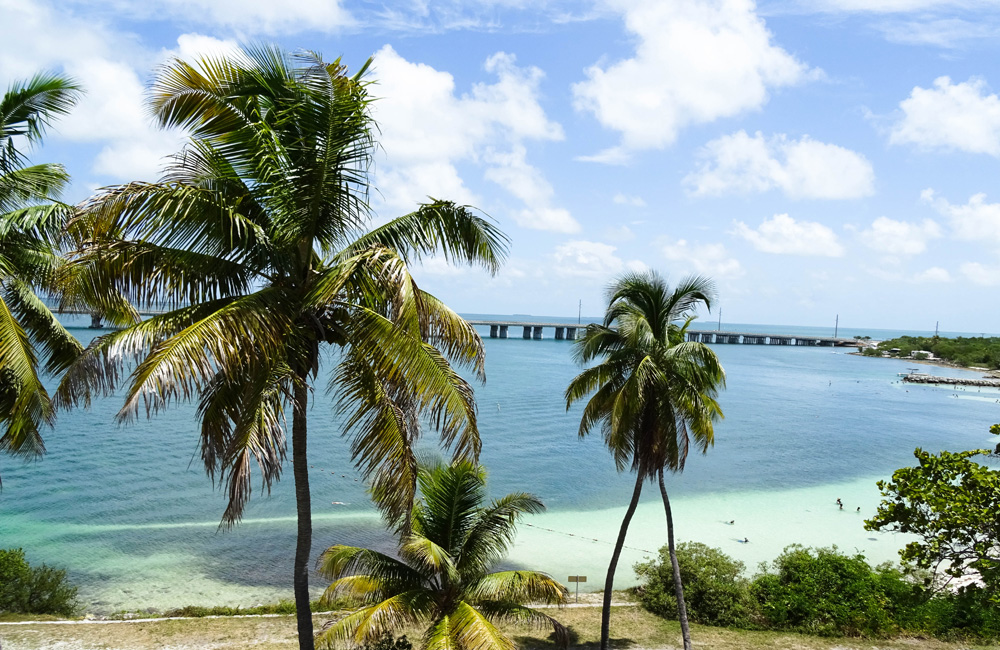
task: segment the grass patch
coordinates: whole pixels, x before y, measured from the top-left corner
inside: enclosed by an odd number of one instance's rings
[[[59,648],[128,648],[132,650],[152,650],[168,646],[188,648],[210,647],[214,650],[293,650],[297,648],[295,618],[290,616],[271,618],[221,618],[90,625],[84,624],[57,624],[14,626],[0,626],[0,638],[4,646],[24,650],[55,650]],[[893,639],[889,640],[833,639],[790,633],[745,631],[692,625],[692,637],[695,648],[721,650],[959,650],[971,645],[924,639]],[[679,626],[676,622],[664,620],[637,607],[614,607],[612,611],[611,640],[615,650],[682,648]],[[594,650],[600,646],[600,607],[549,609],[548,613],[570,627],[573,634],[573,647]],[[556,650],[549,631],[509,626],[507,630],[523,650]],[[403,630],[418,648],[421,630]],[[327,620],[328,616],[315,616],[316,630]]]

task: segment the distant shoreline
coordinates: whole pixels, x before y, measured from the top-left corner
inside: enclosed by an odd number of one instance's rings
[[[916,359],[905,357],[895,357],[867,356],[860,352],[849,352],[846,354],[875,359],[886,359],[902,361],[909,363],[934,366],[974,372],[980,372],[989,374],[1000,373],[1000,370],[993,370],[983,367],[972,367],[962,366],[953,362],[939,359]]]

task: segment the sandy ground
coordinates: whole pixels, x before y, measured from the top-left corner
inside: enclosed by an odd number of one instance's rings
[[[292,650],[297,647],[294,618],[284,616],[267,616],[113,622],[76,622],[13,624],[0,624],[0,647],[7,650],[234,650],[244,648],[259,650]],[[694,648],[726,650],[956,650],[973,646],[931,640],[905,639],[874,641],[850,639],[830,639],[792,634],[735,631],[719,628],[692,626]],[[619,650],[672,649],[681,647],[678,624],[658,618],[634,606],[625,606],[612,609],[612,648]],[[600,607],[588,606],[547,612],[571,628],[573,639],[572,646],[594,650],[599,647]],[[508,627],[507,631],[523,650],[556,650],[547,631]],[[419,630],[410,630],[410,638],[419,638]],[[325,618],[318,615],[315,619],[318,628]]]

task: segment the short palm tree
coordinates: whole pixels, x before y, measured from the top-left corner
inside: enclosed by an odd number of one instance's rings
[[[573,379],[566,391],[567,407],[593,393],[584,409],[579,430],[581,438],[598,425],[620,472],[628,467],[636,473],[635,487],[620,530],[607,574],[602,615],[602,650],[608,649],[611,593],[618,559],[645,480],[658,479],[667,519],[668,542],[685,648],[691,647],[680,575],[674,549],[672,516],[662,471],[682,472],[691,443],[704,453],[714,440],[713,422],[723,415],[715,397],[726,379],[722,366],[713,351],[701,342],[685,342],[686,331],[700,303],[709,308],[714,297],[714,283],[703,277],[688,277],[671,291],[665,280],[653,271],[623,275],[608,288],[609,303],[603,323],[590,325],[574,349],[579,363],[597,362]]]
[[[504,558],[515,533],[516,522],[523,514],[539,512],[545,508],[535,496],[513,492],[485,506],[485,472],[481,467],[462,460],[449,466],[440,465],[419,470],[420,499],[413,508],[411,533],[400,535],[399,560],[369,549],[333,545],[320,556],[320,573],[334,581],[323,596],[329,601],[345,598],[361,605],[360,609],[331,624],[317,639],[327,647],[343,644],[362,645],[410,624],[427,625],[422,644],[426,650],[515,650],[515,644],[495,626],[501,622],[523,623],[553,627],[557,641],[564,647],[568,644],[567,630],[554,619],[523,604],[527,602],[558,604],[566,601],[567,589],[544,573],[522,570],[490,572]]]
[[[30,164],[19,146],[38,144],[51,120],[68,112],[80,96],[80,88],[68,78],[50,74],[39,74],[28,80],[13,83],[0,100],[0,420],[3,424],[0,451],[34,459],[46,451],[40,430],[54,419],[54,407],[39,375],[40,355],[44,360],[41,370],[47,373],[60,373],[80,354],[82,347],[55,318],[39,294],[52,290],[56,271],[61,262],[58,252],[59,236],[71,209],[54,200],[69,183],[69,176],[64,167],[57,164]]]
[[[472,327],[414,282],[406,264],[432,254],[496,271],[506,253],[506,238],[491,222],[449,202],[437,201],[371,229],[368,170],[374,141],[364,70],[351,77],[339,62],[327,63],[311,52],[293,56],[273,47],[258,47],[192,64],[177,60],[160,70],[151,91],[150,109],[162,126],[187,128],[192,138],[184,151],[174,155],[159,183],[137,182],[107,189],[84,205],[68,230],[77,245],[63,279],[66,301],[96,306],[112,324],[125,328],[97,338],[65,376],[58,395],[64,405],[87,404],[93,395],[108,395],[125,379],[125,403],[117,419],[129,422],[144,408],[147,416],[178,401],[197,401],[202,459],[209,475],[223,483],[230,499],[222,524],[238,523],[250,495],[254,464],[266,490],[279,478],[286,452],[286,415],[290,410],[292,459],[298,526],[293,576],[300,648],[314,647],[307,580],[312,532],[307,449],[307,410],[321,361],[333,363],[329,385],[352,441],[353,456],[386,515],[404,529],[415,491],[416,465],[412,449],[423,422],[437,429],[455,457],[476,460],[480,447],[473,391],[448,360],[483,374],[482,342]],[[134,305],[167,308],[167,312],[141,321]],[[322,356],[324,345],[339,350]]]

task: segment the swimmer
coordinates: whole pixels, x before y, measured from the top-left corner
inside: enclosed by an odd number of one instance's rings
[[[735,520],[730,520],[729,525],[733,525],[735,524]]]
[[[843,510],[843,504],[841,504],[843,503],[839,504],[839,509],[842,510]]]
[[[856,511],[858,513],[862,512],[861,511],[861,509],[859,506]]]
[[[838,505],[842,505],[842,501],[839,497],[838,499],[837,497],[836,502]]]
[[[745,537],[743,541],[744,544],[749,543],[749,542],[748,538]]]

